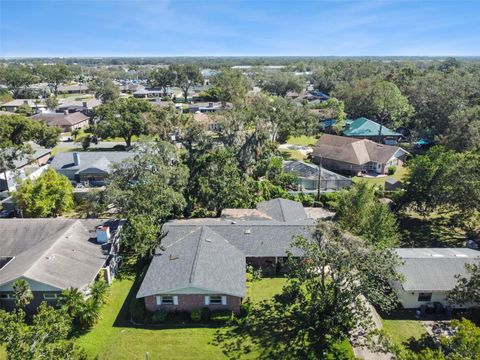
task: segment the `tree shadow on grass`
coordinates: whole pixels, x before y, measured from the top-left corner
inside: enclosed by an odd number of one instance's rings
[[[419,218],[407,215],[399,215],[399,224],[402,237],[402,246],[413,247],[463,247],[467,239],[460,229],[454,228],[448,218],[436,217]]]

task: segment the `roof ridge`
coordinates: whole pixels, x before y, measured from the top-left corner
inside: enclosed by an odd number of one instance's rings
[[[189,278],[189,284],[193,284],[193,283],[195,276],[195,272],[198,264],[198,260],[199,254],[203,240],[205,239],[206,235],[207,228],[204,226],[202,226],[201,231],[198,242],[195,252],[194,256],[191,270]]]
[[[286,217],[284,212],[282,199],[278,198],[279,206],[281,213],[283,221],[282,219],[283,223],[284,222],[286,221]]]

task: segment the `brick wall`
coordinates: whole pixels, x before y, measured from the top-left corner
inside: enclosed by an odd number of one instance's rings
[[[178,297],[178,305],[167,304],[159,305],[156,304],[156,296],[151,296],[145,297],[145,305],[146,309],[152,312],[159,310],[164,310],[168,312],[175,311],[190,311],[207,307],[211,310],[229,309],[239,314],[242,298],[228,295],[226,297],[226,305],[216,304],[205,305],[205,295],[197,294],[179,294]]]

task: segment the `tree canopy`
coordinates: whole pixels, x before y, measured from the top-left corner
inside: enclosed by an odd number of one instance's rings
[[[73,194],[73,187],[69,179],[52,169],[48,169],[35,180],[27,179],[22,182],[18,187],[17,191],[13,195],[16,201],[17,207],[22,210],[22,215],[26,217],[50,217],[60,215],[73,208],[74,203]]]

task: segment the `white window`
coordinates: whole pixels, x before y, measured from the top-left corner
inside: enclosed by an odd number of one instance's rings
[[[159,305],[178,305],[178,296],[174,296],[166,295],[164,296],[156,296],[156,304]]]
[[[226,296],[218,295],[212,295],[210,296],[205,296],[205,305],[217,304],[220,305],[226,305],[227,303]]]
[[[43,298],[46,300],[56,300],[58,298],[58,294],[56,293],[43,293]]]

